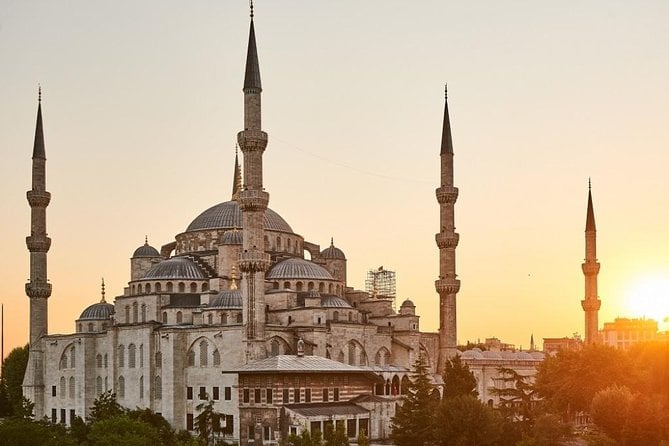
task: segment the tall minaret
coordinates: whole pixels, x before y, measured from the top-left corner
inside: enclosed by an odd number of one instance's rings
[[[445,361],[455,354],[457,345],[456,304],[456,295],[460,288],[460,282],[457,278],[456,273],[455,251],[459,240],[459,235],[455,232],[454,217],[454,208],[458,195],[458,189],[454,187],[453,170],[453,149],[447,98],[446,93],[440,156],[441,160],[441,185],[436,191],[436,195],[440,208],[440,232],[436,234],[436,242],[439,249],[439,279],[435,281],[435,286],[440,298],[439,355],[437,370],[442,371]]]
[[[585,313],[585,344],[592,344],[597,343],[599,339],[598,328],[598,311],[601,306],[601,301],[598,297],[597,278],[600,269],[600,265],[597,261],[596,248],[596,229],[591,190],[591,185],[589,179],[588,190],[588,197],[587,212],[585,234],[585,261],[582,265],[582,270],[585,277],[585,298],[581,301],[582,307]]]
[[[32,189],[27,192],[27,199],[31,208],[31,234],[26,239],[27,247],[30,253],[30,280],[25,286],[26,293],[30,300],[30,341],[29,359],[23,383],[24,395],[34,403],[34,413],[36,418],[41,418],[44,414],[43,352],[41,338],[48,333],[48,307],[47,300],[51,294],[51,284],[47,282],[47,255],[51,241],[46,232],[46,208],[50,201],[50,193],[46,191],[46,163],[41,108],[41,88],[38,94],[38,108],[32,160]]]
[[[244,338],[246,345],[244,362],[266,357],[265,338],[265,325],[266,321],[264,288],[265,274],[270,265],[270,256],[264,251],[264,219],[270,196],[263,188],[263,176],[262,157],[268,141],[268,135],[261,130],[261,95],[262,91],[253,19],[253,6],[251,6],[251,19],[243,90],[244,94],[244,130],[238,133],[238,142],[243,154],[243,189],[239,194],[239,202],[242,212],[243,234],[243,244],[239,259],[239,268],[242,273],[241,287],[243,298],[243,312]]]

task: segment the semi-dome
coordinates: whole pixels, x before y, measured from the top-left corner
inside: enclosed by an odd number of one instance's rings
[[[346,258],[342,250],[334,246],[332,238],[331,241],[331,245],[320,253],[322,258],[329,259],[336,259],[345,260]]]
[[[194,219],[187,228],[185,232],[191,232],[210,229],[225,229],[242,228],[242,219],[240,207],[238,201],[227,201],[211,207],[203,212]],[[284,219],[276,212],[268,208],[265,213],[264,222],[264,229],[269,230],[293,233],[292,229]]]
[[[290,258],[276,264],[267,272],[266,277],[268,279],[305,279],[328,280],[334,280],[331,274],[324,268],[312,262],[299,258]]]
[[[186,257],[173,257],[159,263],[147,271],[147,272],[141,279],[206,279],[207,277],[197,265],[190,259]]]
[[[144,257],[160,257],[160,254],[157,249],[153,247],[148,244],[148,238],[144,244],[136,249],[133,254],[131,258]]]
[[[242,309],[242,292],[238,289],[234,290],[224,290],[219,293],[213,298],[211,300],[207,308],[211,308]]]
[[[401,307],[415,307],[415,304],[409,299],[407,299],[402,302]]]
[[[114,305],[106,302],[100,302],[89,306],[80,314],[79,320],[104,320],[109,319],[114,312]]]
[[[226,231],[223,235],[220,240],[220,244],[225,245],[241,245],[243,242],[243,232],[239,230],[235,229]]]
[[[321,306],[325,308],[353,308],[348,302],[341,298],[337,296],[331,295],[324,295],[321,299]]]

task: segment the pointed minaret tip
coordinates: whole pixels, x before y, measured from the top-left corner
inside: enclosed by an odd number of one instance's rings
[[[444,108],[443,125],[442,131],[441,150],[440,154],[453,154],[453,148],[451,132],[450,124],[450,120],[448,107],[447,92],[447,84],[445,84],[445,98],[444,102],[445,104]]]
[[[232,200],[238,200],[240,191],[242,190],[242,178],[241,167],[238,160],[238,147],[236,144],[235,151],[235,163],[233,177]]]
[[[246,93],[258,93],[262,91],[260,74],[254,27],[254,23],[253,19],[254,15],[252,2],[250,2],[251,16],[247,54],[243,91]]]
[[[101,303],[106,303],[105,294],[105,284],[104,279],[102,276],[101,287]]]
[[[591,181],[589,177],[588,184],[588,202],[587,207],[586,228],[586,232],[592,231],[596,231],[596,227],[595,220],[593,204],[592,200]]]
[[[45,159],[45,153],[44,140],[42,119],[41,104],[41,85],[38,84],[38,107],[36,123],[36,127],[34,141],[33,153],[32,158],[41,158]]]

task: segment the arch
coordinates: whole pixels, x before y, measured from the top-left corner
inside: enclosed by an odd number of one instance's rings
[[[382,376],[378,374],[378,378],[376,383],[374,387],[374,394],[377,395],[383,395],[384,393],[384,381]]]
[[[296,291],[301,292],[302,292],[303,288],[303,283],[301,281],[297,281],[299,282],[296,282]]]
[[[96,356],[96,367],[98,368],[102,368],[102,355],[98,353]]]
[[[72,344],[69,344],[64,348],[60,358],[59,365],[59,369],[64,369],[68,368],[68,355]]]
[[[146,318],[147,310],[146,304],[142,304],[141,307],[141,322],[146,322]]]
[[[338,295],[339,297],[340,293],[340,286],[338,283],[336,286],[336,295]]]
[[[154,391],[155,399],[161,399],[162,397],[162,380],[160,376],[156,376],[154,382]]]
[[[308,281],[307,289],[308,291],[312,291],[314,288],[314,282],[310,281],[309,283]]]
[[[409,392],[409,387],[411,384],[411,382],[408,376],[404,375],[401,379],[400,386],[400,391],[403,396]]]
[[[338,322],[339,320],[339,313],[338,311],[334,311],[333,314],[333,320],[334,322]]]
[[[102,393],[103,393],[103,382],[101,377],[99,376],[97,376],[96,381],[96,394],[99,395]]]
[[[167,312],[163,312],[162,315],[162,322],[163,324],[167,324]]]
[[[243,315],[240,313],[239,312],[236,316],[236,322],[241,324],[242,322],[243,324]]]
[[[205,282],[206,283],[203,283],[201,287],[201,291],[204,292],[208,291],[209,288],[209,284]]]
[[[285,289],[289,289],[291,288],[290,283],[291,282],[285,281],[283,285],[284,290]]]
[[[190,287],[190,292],[193,293],[197,293],[197,284],[195,282],[191,282]]]
[[[131,287],[131,294],[134,295],[136,294],[136,286],[133,284]]]
[[[394,375],[391,382],[391,395],[399,395],[400,393],[400,380],[398,376]]]
[[[331,294],[333,293],[333,285],[334,284],[330,283],[328,285],[328,293]]]
[[[213,359],[212,357],[213,366],[220,366],[221,359],[219,350],[217,349],[215,349],[212,355]]]
[[[269,342],[269,346],[268,351],[270,352],[270,356],[275,356],[287,354],[292,354],[292,350],[290,343],[280,336],[273,336]]]
[[[441,395],[438,389],[434,388],[436,389],[433,389],[430,395],[430,396],[433,400],[437,401],[441,400]]]
[[[181,311],[177,311],[176,316],[176,322],[177,324],[181,324],[183,321],[183,315]]]
[[[348,365],[367,365],[367,357],[363,346],[356,340],[350,340],[347,345],[348,355]]]
[[[178,292],[180,293],[184,293],[185,291],[185,283],[181,282],[179,282],[178,285]]]
[[[207,315],[207,323],[210,325],[214,324],[213,323],[213,313],[212,315],[211,313]]]
[[[91,322],[89,322],[87,328],[88,332],[93,332],[94,330],[94,324]]]
[[[159,351],[155,353],[155,367],[157,368],[161,368],[162,366],[162,353]]]
[[[150,283],[146,283],[145,286],[145,293],[147,294],[151,293],[151,285]]]
[[[325,286],[323,282],[320,282],[319,285],[318,290],[321,294],[322,293],[324,292],[324,288]]]
[[[221,324],[228,324],[228,317],[227,313],[221,313],[220,316]]]
[[[125,362],[124,358],[125,354],[125,350],[124,345],[120,344],[118,350],[118,361],[119,367],[124,367],[124,362]]]
[[[166,286],[167,288],[167,292],[172,294],[174,286],[172,282],[168,282]]]
[[[276,239],[276,250],[280,250],[281,249],[282,241],[280,236],[277,236]]]
[[[59,390],[60,398],[64,398],[65,397],[66,389],[66,381],[64,377],[62,376],[61,375],[59,388],[60,386]]]
[[[161,283],[157,282],[156,284],[155,282],[155,292],[158,293],[162,292],[162,287]]]
[[[137,323],[138,321],[138,304],[135,300],[132,305],[133,317],[133,323]]]
[[[128,347],[128,367],[131,368],[135,368],[136,364],[136,348],[135,344],[131,343]]]
[[[123,376],[119,376],[118,381],[118,395],[120,398],[124,398],[125,396],[125,380]]]
[[[389,365],[389,363],[390,353],[386,347],[381,347],[377,352],[375,356],[375,365],[376,365],[380,366]]]
[[[74,398],[75,396],[75,379],[72,375],[69,379],[69,386],[68,393],[69,398]]]
[[[277,290],[281,287],[280,286],[278,282],[275,282],[272,284],[273,288],[273,289]]]

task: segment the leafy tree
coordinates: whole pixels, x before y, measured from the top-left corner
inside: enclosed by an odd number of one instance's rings
[[[19,446],[77,446],[77,442],[67,434],[67,430],[62,424],[53,424],[42,421],[32,421],[28,419],[14,417],[4,420],[0,425],[0,443],[4,445]]]
[[[215,411],[214,406],[214,401],[207,398],[208,400],[196,406],[196,410],[200,412],[194,419],[195,425],[198,432],[198,436],[206,445],[213,445],[215,441],[216,436],[220,434],[221,430],[220,424],[221,414]]]
[[[4,360],[2,370],[2,380],[0,383],[4,387],[4,391],[6,395],[9,406],[9,415],[22,410],[23,400],[22,385],[28,361],[29,353],[29,345],[25,345],[27,346],[14,348]]]
[[[553,414],[544,414],[537,417],[530,433],[530,436],[525,438],[516,445],[519,446],[552,446],[562,444],[572,436],[571,428],[568,424],[564,424],[559,417]]]
[[[482,403],[474,395],[461,395],[443,400],[439,406],[435,418],[436,422],[433,430],[434,444],[442,446],[462,446],[475,445],[480,446],[495,445],[501,436],[501,420],[498,414]]]
[[[137,409],[127,412],[129,418],[149,425],[156,429],[161,439],[160,445],[165,446],[170,446],[177,445],[178,441],[175,433],[168,421],[163,417],[147,408],[145,409]]]
[[[360,429],[358,434],[357,441],[357,445],[360,446],[370,446],[370,443],[365,431],[365,429]]]
[[[81,417],[76,416],[71,420],[70,430],[70,434],[73,440],[78,444],[82,446],[85,446],[89,444],[88,439],[89,431],[89,427]]]
[[[340,422],[334,429],[332,425],[326,425],[324,437],[325,441],[325,446],[349,446],[349,441],[345,431],[344,424]]]
[[[536,401],[536,392],[530,376],[521,375],[516,371],[510,368],[501,367],[497,369],[500,376],[498,380],[502,382],[502,387],[491,389],[491,393],[498,395],[500,398],[500,410],[502,414],[515,420],[521,421],[525,426],[525,432],[531,426],[533,418],[533,406]]]
[[[444,383],[444,399],[465,395],[478,396],[476,379],[470,370],[467,364],[463,363],[459,355],[457,355],[446,361],[442,376]]]
[[[116,395],[110,390],[99,395],[94,402],[91,412],[88,418],[89,422],[93,423],[122,415],[125,411],[123,407],[118,404],[116,400]]]
[[[116,416],[108,417],[92,423],[90,430],[89,439],[94,446],[152,446],[161,444],[160,436],[157,430],[152,426],[141,421],[131,419],[127,414],[122,414]]]
[[[629,408],[633,398],[631,391],[626,387],[612,386],[600,391],[593,397],[590,412],[594,422],[611,438],[617,441],[621,441],[624,425],[629,413]]]
[[[390,437],[396,446],[428,446],[432,442],[434,423],[434,413],[438,403],[432,396],[433,387],[428,374],[428,367],[423,357],[419,356],[413,365],[413,369],[407,393],[403,397],[402,405],[398,407],[395,415],[392,419],[392,430]]]
[[[31,419],[34,415],[34,404],[28,399],[21,395],[21,401],[20,406],[14,407],[12,416],[16,418],[27,419]]]

